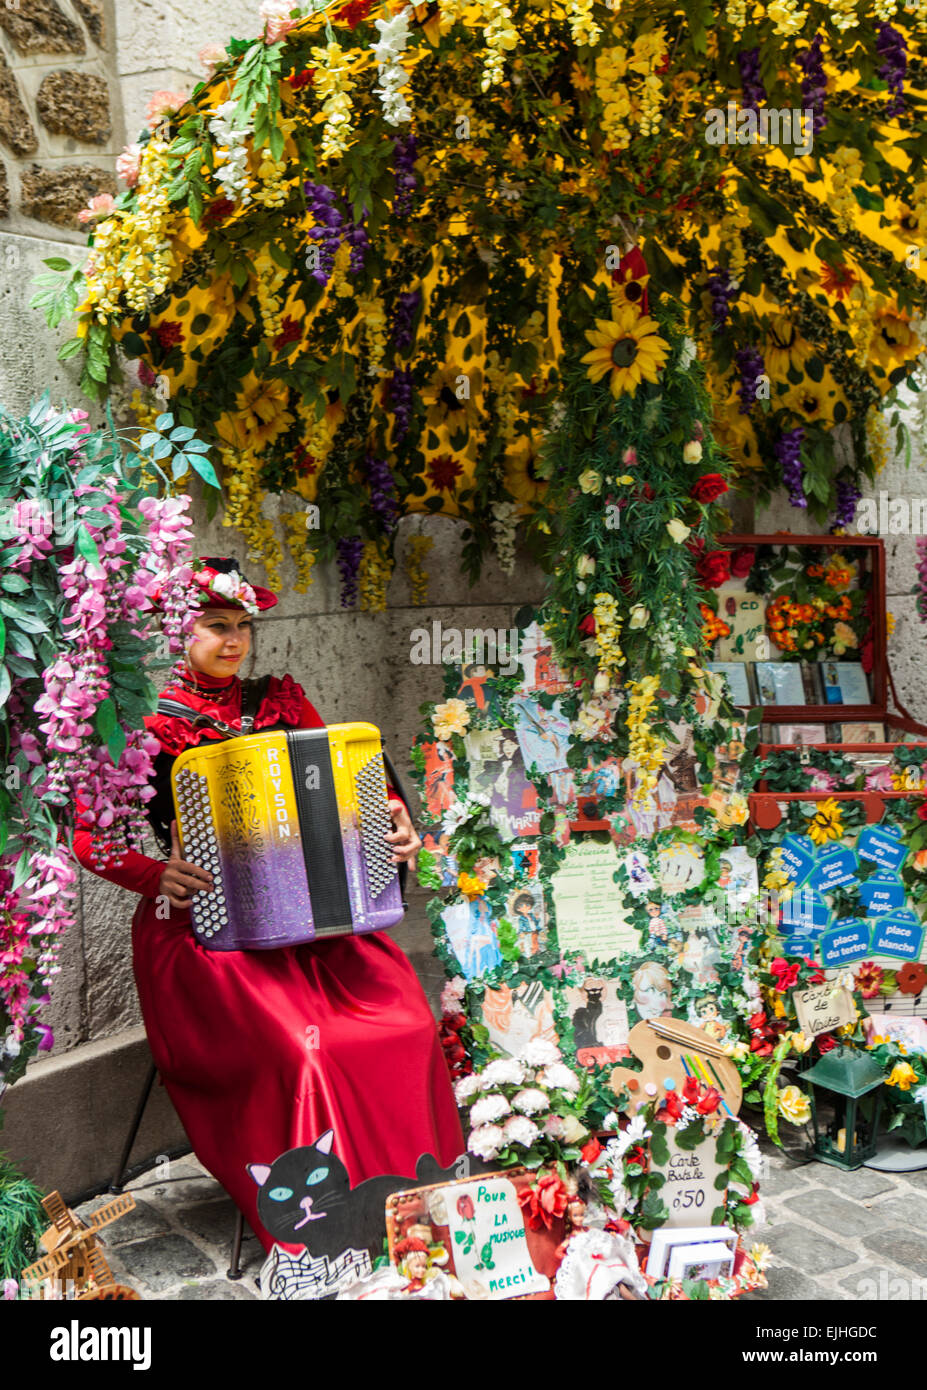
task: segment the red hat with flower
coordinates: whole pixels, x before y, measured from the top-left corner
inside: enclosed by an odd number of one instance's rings
[[[244,578],[237,560],[233,557],[203,557],[193,560],[192,585],[201,591],[199,602],[201,608],[241,608],[252,613],[269,609],[278,603],[277,596],[270,590],[250,583]],[[156,609],[160,606],[161,589],[157,588],[148,596]]]

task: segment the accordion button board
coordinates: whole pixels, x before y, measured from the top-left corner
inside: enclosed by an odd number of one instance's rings
[[[210,950],[269,949],[340,935],[388,929],[402,919],[403,912],[397,867],[385,837],[391,826],[380,733],[373,724],[355,723],[317,729],[275,731],[210,742],[181,752],[172,767],[172,788],[182,857],[211,873],[214,888],[194,894],[190,910],[194,934]]]

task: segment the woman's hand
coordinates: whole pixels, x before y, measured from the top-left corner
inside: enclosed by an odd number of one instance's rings
[[[423,844],[412,823],[406,806],[399,799],[391,798],[389,802],[390,812],[394,828],[392,832],[387,833],[386,838],[393,851],[392,862],[396,864],[409,861]]]
[[[180,848],[175,819],[171,821],[171,854],[159,881],[159,893],[167,897],[172,906],[180,909],[189,908],[192,895],[197,892],[210,889],[214,886],[212,878],[207,871],[183,860],[180,856]]]

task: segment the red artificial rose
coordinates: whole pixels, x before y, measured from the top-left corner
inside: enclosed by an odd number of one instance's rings
[[[748,1027],[752,1032],[760,1029],[765,1025],[766,1021],[765,1011],[761,1010],[751,1015],[747,1021]]]
[[[684,542],[686,549],[697,559],[705,552],[705,542],[703,538],[695,537]]]
[[[823,983],[826,978],[822,969],[809,957],[803,957],[804,963],[810,968],[813,973],[807,977],[806,984],[814,984]]]
[[[731,557],[731,578],[746,578],[752,569],[755,562],[756,553],[754,547],[742,546],[735,549]]]
[[[596,1161],[603,1151],[603,1147],[594,1135],[582,1148],[580,1152],[580,1156],[583,1163],[587,1165],[592,1165]]]
[[[589,613],[579,624],[579,631],[587,636],[591,636],[595,634],[596,630],[596,620],[593,614]]]
[[[555,1219],[559,1219],[565,1214],[569,1199],[569,1195],[565,1186],[558,1175],[551,1173],[539,1179],[535,1186],[519,1194],[519,1203],[522,1209],[526,1226],[533,1230],[539,1230],[542,1225],[549,1230]]]
[[[759,1037],[754,1036],[751,1040],[749,1049],[759,1057],[765,1057],[771,1055],[773,1048],[772,1044],[764,1041]]]
[[[690,497],[695,501],[701,504],[707,504],[711,503],[728,490],[728,485],[722,476],[717,473],[702,475],[695,483],[690,491]]]
[[[295,72],[287,78],[287,81],[293,91],[301,90],[313,81],[315,68],[306,68],[299,72]]]
[[[754,1205],[759,1199],[758,1185],[754,1184],[750,1197],[741,1197],[740,1200],[741,1204],[746,1205]]]
[[[475,1207],[472,1198],[467,1195],[463,1195],[457,1198],[456,1209],[462,1220],[473,1220],[475,1217]]]
[[[837,1046],[837,1042],[832,1034],[821,1034],[816,1037],[815,1041],[819,1051],[822,1055],[825,1054]]]
[[[699,1081],[693,1076],[687,1076],[684,1083],[683,1094],[685,1101],[691,1104],[695,1102],[698,1096],[699,1090]]]
[[[712,1087],[708,1087],[704,1095],[697,1105],[698,1113],[703,1115],[712,1113],[718,1109],[721,1099],[720,1094],[716,1088]]]
[[[923,820],[927,820],[927,799],[925,799],[917,809],[917,817]]]
[[[706,588],[714,588],[718,587],[730,578],[730,557],[729,552],[721,551],[714,551],[703,554],[696,563],[696,571],[701,587]]]
[[[778,992],[784,992],[794,986],[798,979],[800,967],[797,962],[790,963],[781,957],[773,960],[770,965],[770,971],[776,978],[776,988]]]
[[[659,1118],[665,1122],[676,1122],[681,1118],[684,1107],[681,1097],[674,1090],[666,1093],[664,1104],[659,1113]]]

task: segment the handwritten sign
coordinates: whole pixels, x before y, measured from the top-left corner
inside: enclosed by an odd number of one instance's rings
[[[482,1286],[490,1300],[500,1300],[550,1290],[550,1280],[536,1269],[528,1249],[527,1236],[515,1186],[509,1180],[493,1176],[484,1180],[451,1185],[443,1189],[456,1276],[465,1286],[474,1281]]]
[[[801,1031],[807,1038],[812,1038],[841,1026],[854,1022],[856,1014],[852,996],[844,987],[826,983],[791,992]]]
[[[581,951],[589,964],[615,959],[626,952],[639,950],[639,935],[623,905],[624,889],[613,879],[620,862],[618,851],[612,842],[573,839],[567,844],[562,865],[551,879],[560,952]]]
[[[668,1129],[669,1162],[663,1170],[666,1181],[660,1192],[670,1213],[666,1225],[670,1227],[685,1227],[704,1226],[710,1223],[713,1210],[724,1204],[725,1196],[715,1185],[716,1178],[723,1170],[716,1158],[716,1140],[711,1136],[693,1150],[683,1150],[677,1146],[672,1131]]]

